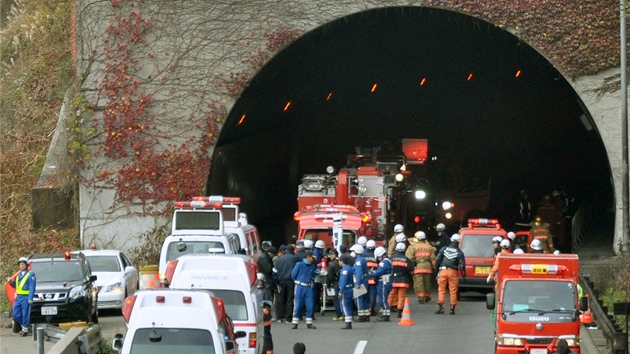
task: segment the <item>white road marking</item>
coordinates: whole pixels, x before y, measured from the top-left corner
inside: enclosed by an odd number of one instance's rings
[[[358,342],[353,353],[354,354],[362,354],[366,347],[368,342],[364,340]]]

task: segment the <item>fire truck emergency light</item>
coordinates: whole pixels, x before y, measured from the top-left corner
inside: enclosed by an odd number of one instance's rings
[[[560,275],[568,273],[568,267],[561,265],[559,266],[555,264],[514,264],[509,267],[510,271],[518,272],[522,274],[556,274]]]
[[[423,164],[428,156],[428,139],[402,139],[402,150],[407,160],[407,164]]]
[[[485,226],[483,227],[490,226],[499,229],[501,228],[498,219],[476,218],[470,218],[472,219],[468,219],[468,224],[470,228],[474,227]]]

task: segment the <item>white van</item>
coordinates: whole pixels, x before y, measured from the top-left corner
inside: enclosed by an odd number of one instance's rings
[[[121,334],[117,334],[112,346],[114,350],[127,354],[167,354],[179,352],[194,353],[233,353],[238,349],[234,339],[245,336],[245,333],[234,333],[233,325],[228,316],[221,300],[213,296],[210,291],[189,290],[149,289],[139,291],[126,299],[123,308],[123,316],[128,326],[125,341]]]
[[[239,213],[239,219],[235,222],[224,218],[225,234],[234,234],[238,236],[241,244],[244,249],[243,253],[251,257],[256,264],[262,252],[260,237],[257,229],[252,225],[248,224],[245,213]],[[227,209],[225,206],[221,211]]]
[[[237,339],[240,354],[262,354],[263,336],[262,291],[257,287],[258,280],[257,276],[256,265],[251,258],[245,255],[193,254],[181,257],[169,263],[166,275],[166,279],[171,289],[204,289],[211,290],[214,295],[222,300],[228,315],[233,320],[235,331],[246,331],[246,337]]]

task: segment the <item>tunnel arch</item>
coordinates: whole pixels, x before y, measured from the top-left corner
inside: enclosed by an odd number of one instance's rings
[[[541,53],[507,31],[482,20],[447,10],[422,7],[389,7],[369,10],[349,15],[311,30],[273,57],[256,75],[232,108],[216,143],[207,186],[208,194],[240,195],[251,222],[259,225],[263,238],[281,241],[293,232],[291,216],[296,209],[297,186],[304,173],[322,173],[327,165],[341,166],[355,146],[370,142],[395,141],[405,138],[428,138],[431,156],[456,156],[460,170],[487,171],[493,177],[493,191],[487,214],[503,217],[512,212],[518,191],[529,189],[535,201],[555,188],[566,187],[579,201],[592,200],[601,212],[611,208],[614,200],[610,165],[602,139],[589,112],[567,80]]]

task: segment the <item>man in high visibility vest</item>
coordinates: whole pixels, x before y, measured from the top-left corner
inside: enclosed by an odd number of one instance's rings
[[[22,326],[19,336],[27,337],[30,325],[30,317],[31,307],[35,293],[36,278],[34,273],[27,269],[28,265],[28,261],[26,257],[20,257],[18,263],[20,271],[14,279],[8,279],[9,284],[16,289],[16,297],[13,309],[13,319]]]

